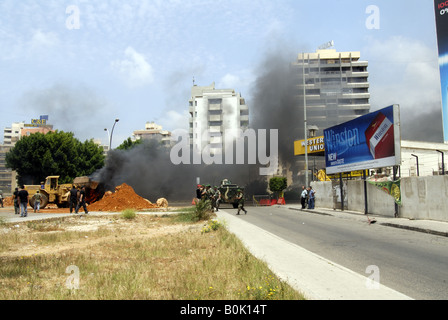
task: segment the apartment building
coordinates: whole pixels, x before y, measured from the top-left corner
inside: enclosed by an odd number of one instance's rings
[[[226,142],[225,141],[226,132],[229,134],[230,130],[239,129],[246,130],[249,126],[249,110],[243,97],[233,89],[215,89],[215,82],[208,86],[201,86],[193,85],[191,92],[191,98],[189,101],[189,112],[191,116],[189,120],[189,124],[190,144],[198,150],[202,150],[206,146],[210,146],[210,154],[221,154]]]
[[[327,49],[323,50],[318,50],[314,53],[305,53],[299,54],[297,60],[294,64],[297,68],[297,73],[301,76],[298,80],[298,96],[300,103],[306,104],[307,120],[307,124],[317,126],[320,134],[326,128],[348,121],[370,112],[370,98],[368,76],[368,62],[360,59],[360,52],[338,52],[334,49]],[[305,99],[302,98],[305,91]]]
[[[170,146],[171,142],[171,135],[172,135],[170,131],[165,130],[164,131],[162,126],[157,124],[153,122],[146,122],[144,130],[135,130],[133,133],[133,140],[143,140],[154,139],[160,141],[161,144],[166,146]]]

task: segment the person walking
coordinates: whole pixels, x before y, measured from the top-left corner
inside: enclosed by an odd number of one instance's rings
[[[308,193],[305,187],[306,186],[302,186],[301,199],[302,210],[306,208]]]
[[[19,192],[18,188],[15,188],[15,190],[13,194],[13,198],[14,208],[15,214],[20,214],[20,209],[18,196],[18,192]]]
[[[216,211],[219,211],[219,209],[221,198],[221,193],[218,187],[216,185],[214,188],[214,209],[215,207]]]
[[[3,192],[4,191],[0,190],[0,202],[2,209],[4,207],[3,200]]]
[[[34,204],[34,211],[36,214],[36,209],[38,213],[40,209],[40,207],[42,195],[38,189],[34,195],[33,194]]]
[[[308,191],[309,196],[308,205],[308,209],[314,209],[315,203],[315,192],[314,190],[310,185],[309,189],[309,193]]]
[[[241,210],[243,210],[247,215],[247,211],[244,207],[244,195],[241,189],[238,189],[237,191],[236,198],[238,202],[238,208],[237,215],[239,215]]]
[[[76,189],[74,185],[72,185],[72,189],[70,191],[69,208],[71,214],[73,210],[76,210],[77,204],[77,194],[78,190]]]
[[[21,213],[20,217],[27,217],[27,207],[29,198],[29,194],[28,192],[22,184],[20,191],[18,193],[18,198],[21,211]]]
[[[76,207],[75,213],[78,214],[79,208],[82,206],[84,210],[85,214],[88,214],[88,211],[86,205],[85,199],[86,195],[85,188],[84,186],[81,188],[79,200]]]

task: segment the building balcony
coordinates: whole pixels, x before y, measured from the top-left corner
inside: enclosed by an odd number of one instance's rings
[[[208,110],[212,111],[221,110],[221,104],[209,104],[208,109]]]
[[[350,99],[369,99],[370,97],[370,93],[343,93],[342,96],[343,98]]]
[[[247,122],[245,121],[249,121],[249,115],[240,115],[240,121]]]
[[[347,77],[363,77],[367,78],[369,76],[369,72],[365,71],[361,72],[356,72],[357,71],[353,72],[347,72]]]
[[[360,82],[358,83],[346,83],[346,86],[349,88],[369,88],[370,86],[369,82]]]
[[[223,120],[223,116],[221,115],[209,115],[208,117],[208,121],[221,121]]]

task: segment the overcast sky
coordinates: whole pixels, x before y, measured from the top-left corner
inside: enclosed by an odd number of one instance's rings
[[[120,119],[114,130],[113,146],[117,146],[135,130],[143,129],[147,121],[154,121],[168,130],[188,127],[188,108],[193,76],[197,85],[209,85],[214,81],[217,88],[232,88],[242,94],[250,108],[254,82],[259,73],[257,69],[267,52],[277,51],[291,53],[291,62],[297,52],[314,52],[321,44],[333,40],[337,51],[361,51],[361,59],[369,61],[370,87],[372,111],[393,104],[400,104],[403,118],[413,120],[413,115],[423,112],[441,115],[437,43],[433,2],[428,0],[338,0],[307,1],[303,0],[173,0],[123,1],[101,0],[34,0],[0,0],[0,130],[10,126],[14,122],[23,121],[28,122],[46,113],[56,130],[73,131],[79,140],[97,138],[107,143],[105,128],[111,129],[115,118]],[[425,128],[420,123],[419,129],[424,136]]]

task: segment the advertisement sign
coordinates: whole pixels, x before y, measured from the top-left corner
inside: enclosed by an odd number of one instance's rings
[[[442,104],[442,117],[443,121],[444,141],[448,143],[448,0],[435,0],[435,13],[437,33],[439,56],[439,63],[441,84]]]
[[[347,172],[357,170],[362,170],[399,165],[401,161],[401,156],[400,143],[401,145],[399,106],[394,105],[389,107],[373,112],[350,121],[324,130],[325,153],[326,169],[327,174],[331,174]]]
[[[401,181],[399,180],[395,180],[397,181],[367,181],[371,184],[382,190],[388,194],[394,197],[395,202],[399,205],[401,205],[401,191],[400,187]]]
[[[324,141],[324,137],[323,136],[319,136],[319,137],[312,138],[308,138],[308,148],[307,153],[310,154],[323,153],[325,149]],[[298,140],[294,142],[294,153],[296,156],[299,155],[304,155],[305,153],[305,140]]]

